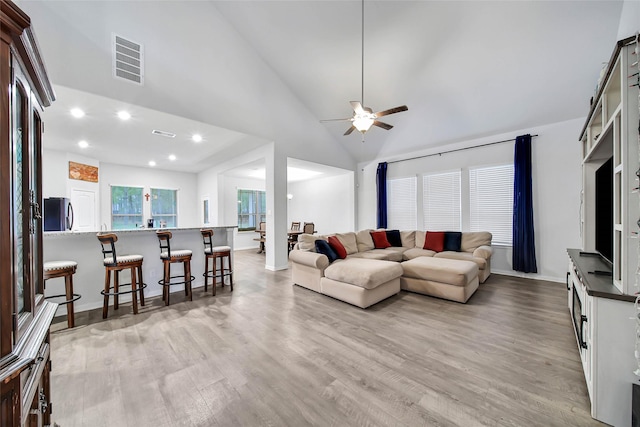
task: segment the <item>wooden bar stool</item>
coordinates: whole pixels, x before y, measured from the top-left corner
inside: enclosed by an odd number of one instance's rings
[[[75,325],[74,302],[81,298],[81,295],[74,293],[73,286],[73,274],[75,274],[77,267],[77,263],[74,261],[52,261],[43,263],[44,276],[45,286],[46,284],[46,280],[57,278],[64,277],[65,281],[65,294],[47,296],[46,299],[65,297],[67,299],[57,304],[67,304],[67,318],[68,328],[73,328]]]
[[[205,292],[207,291],[208,283],[208,279],[212,278],[213,295],[216,296],[217,277],[222,278],[222,286],[224,286],[224,276],[230,276],[230,290],[233,291],[233,272],[231,256],[231,248],[228,246],[213,246],[212,241],[214,233],[213,229],[200,229],[203,238],[205,259],[205,272],[203,275],[205,279]],[[216,263],[219,258],[220,262],[220,273],[218,274],[216,270]],[[209,259],[213,259],[213,265],[211,273],[209,273]],[[227,259],[228,268],[226,273],[224,266],[224,259]]]
[[[192,256],[192,250],[171,250],[170,245],[170,240],[173,234],[169,231],[162,231],[160,230],[156,232],[159,241],[161,253],[160,257],[163,263],[164,270],[163,279],[157,282],[163,287],[163,301],[169,306],[170,292],[170,286],[184,284],[185,286],[185,294],[192,302],[192,282],[195,278],[191,273],[190,263]],[[183,263],[184,276],[171,276],[170,267],[171,263]],[[175,279],[183,277],[184,281],[171,281]]]
[[[114,296],[114,309],[119,309],[119,296],[125,294],[132,293],[133,314],[138,314],[138,293],[139,291],[140,304],[144,307],[144,289],[147,285],[143,281],[142,269],[143,255],[116,255],[115,243],[118,239],[117,235],[110,233],[108,234],[98,234],[97,237],[101,244],[103,256],[103,263],[105,267],[105,289],[100,293],[104,296],[103,311],[103,319],[107,318],[108,312],[109,296]],[[131,283],[119,283],[119,272],[128,269],[131,271]],[[130,286],[131,290],[123,291],[119,289],[124,286]],[[114,283],[111,287],[111,272],[114,273]]]

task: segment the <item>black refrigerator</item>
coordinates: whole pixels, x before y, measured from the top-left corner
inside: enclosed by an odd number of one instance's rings
[[[71,230],[73,225],[73,208],[68,198],[46,198],[44,201],[44,231],[62,231]]]

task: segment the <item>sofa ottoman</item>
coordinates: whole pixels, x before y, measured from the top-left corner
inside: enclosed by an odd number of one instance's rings
[[[401,289],[409,291],[465,303],[477,289],[479,285],[478,273],[479,269],[477,264],[471,261],[426,257],[418,257],[402,263],[403,273],[401,280]]]
[[[324,276],[320,280],[321,293],[360,307],[365,308],[400,292],[400,278],[403,273],[403,269],[399,263],[391,261],[357,258],[347,258],[347,259],[335,261],[324,270]]]

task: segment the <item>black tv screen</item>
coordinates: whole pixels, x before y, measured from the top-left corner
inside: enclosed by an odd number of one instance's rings
[[[611,263],[613,263],[613,237],[614,231],[613,208],[613,158],[609,158],[595,173],[595,249],[598,252]]]

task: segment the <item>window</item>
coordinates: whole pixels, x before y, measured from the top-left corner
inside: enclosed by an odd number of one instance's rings
[[[111,186],[111,230],[133,229],[143,224],[143,188],[137,187]]]
[[[244,231],[255,230],[260,222],[266,221],[266,194],[264,191],[256,190],[238,190],[238,231]]]
[[[388,228],[404,230],[415,230],[417,227],[417,212],[416,189],[417,177],[408,177],[404,178],[388,179],[386,184],[387,186],[387,200]]]
[[[512,245],[513,195],[514,169],[512,164],[498,166],[470,169],[470,231],[489,231],[493,234],[492,243]]]
[[[461,171],[454,171],[452,172],[432,174],[423,176],[423,204],[424,226],[425,230],[438,231],[461,231]]]
[[[151,188],[151,216],[154,220],[154,227],[177,227],[177,190],[157,189]]]

